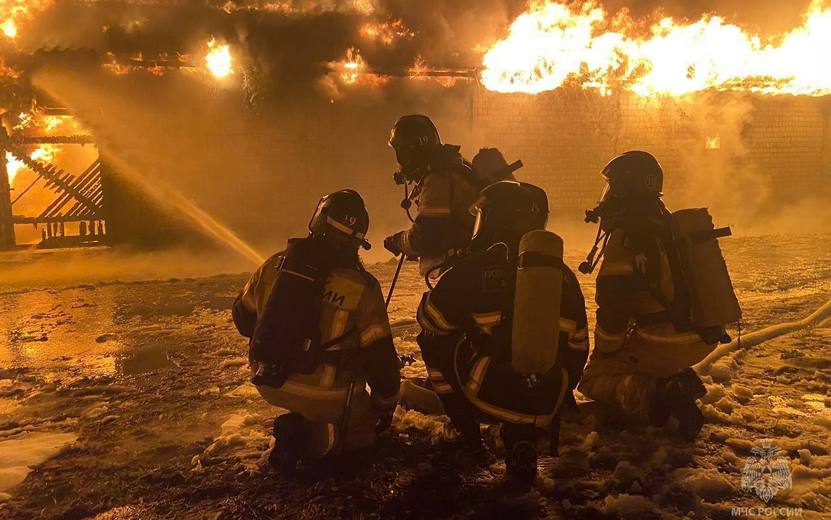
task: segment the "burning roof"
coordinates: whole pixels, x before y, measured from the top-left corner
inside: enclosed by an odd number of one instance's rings
[[[824,95],[831,93],[831,74],[822,62],[821,49],[831,48],[831,9],[815,1],[802,15],[801,24],[783,33],[763,35],[712,13],[687,20],[655,13],[642,18],[622,9],[612,13],[594,0],[566,3],[553,0],[487,0],[483,2],[432,0],[419,6],[379,0],[208,1],[198,4],[169,1],[98,2],[94,0],[0,0],[0,77],[14,80],[40,64],[31,54],[41,48],[81,48],[96,55],[100,65],[118,75],[139,71],[160,75],[173,71],[202,74],[225,86],[243,88],[262,95],[267,86],[302,88],[325,80],[328,90],[384,86],[393,77],[406,77],[451,86],[462,80],[477,79],[484,88],[498,92],[535,94],[567,86],[593,90],[603,95],[627,90],[641,96],[680,95],[711,89],[775,94]],[[65,24],[66,19],[78,20],[78,24]]]
[[[805,14],[803,24],[787,33],[765,40],[717,16],[706,15],[693,22],[679,22],[667,16],[646,28],[624,12],[611,19],[603,8],[590,1],[575,7],[553,2],[534,2],[532,6],[512,23],[508,37],[496,43],[484,54],[482,80],[485,87],[494,91],[536,93],[554,89],[570,82],[605,93],[618,86],[643,96],[658,95],[675,96],[708,89],[738,90],[771,94],[794,94],[825,95],[831,93],[831,71],[823,63],[822,49],[831,48],[831,10],[815,5]]]

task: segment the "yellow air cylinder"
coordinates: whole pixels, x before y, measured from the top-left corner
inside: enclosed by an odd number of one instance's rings
[[[515,296],[512,325],[512,367],[515,372],[523,374],[545,374],[552,368],[556,361],[558,351],[559,325],[563,279],[562,263],[563,241],[558,235],[544,230],[534,230],[525,234],[520,241],[515,290]]]
[[[741,308],[734,291],[727,267],[717,239],[731,234],[729,228],[715,229],[711,216],[706,208],[695,208],[676,211],[671,215],[671,225],[678,249],[678,254],[692,300],[691,320],[696,326],[703,327],[721,326],[738,321],[742,315]]]

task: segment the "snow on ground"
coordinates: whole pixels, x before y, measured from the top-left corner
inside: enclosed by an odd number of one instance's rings
[[[21,483],[26,477],[33,467],[58,454],[62,449],[71,444],[77,439],[76,435],[69,433],[27,432],[24,431],[0,441],[0,461],[4,461],[0,467],[0,498],[9,498],[8,490]]]
[[[0,518],[52,517],[117,519],[181,516],[220,518],[330,517],[355,515],[392,517],[501,516],[591,518],[731,518],[752,513],[760,515],[799,511],[805,519],[831,516],[831,452],[828,441],[831,424],[831,322],[726,354],[703,375],[708,392],[702,403],[708,422],[696,443],[682,443],[671,424],[664,429],[644,428],[589,405],[569,414],[563,428],[560,458],[543,457],[534,491],[521,497],[506,496],[498,485],[505,468],[501,462],[482,468],[459,468],[450,463],[452,433],[446,418],[398,408],[392,432],[370,450],[354,455],[340,471],[288,479],[273,473],[265,461],[273,442],[269,433],[275,410],[264,403],[249,382],[245,342],[234,331],[229,309],[244,275],[155,281],[98,282],[36,290],[15,286],[0,297],[0,380]],[[802,319],[831,296],[831,253],[827,236],[736,238],[724,241],[727,259],[745,312],[744,333],[775,323]],[[424,365],[418,354],[413,314],[423,287],[412,265],[405,269],[389,310],[397,346],[401,354],[413,354],[417,360],[401,372],[407,378],[425,377]],[[741,486],[758,450],[767,442],[773,449],[767,461],[787,469],[791,482],[767,503]],[[392,262],[369,267],[387,287],[395,267]],[[594,294],[591,277],[580,276],[592,318]],[[499,455],[498,428],[487,427],[486,440]],[[566,261],[575,266],[582,252],[574,250]]]

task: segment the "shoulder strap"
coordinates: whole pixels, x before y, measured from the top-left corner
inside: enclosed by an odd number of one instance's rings
[[[357,329],[358,328],[354,327],[341,335],[331,339],[329,341],[325,342],[320,345],[320,351],[326,351],[335,346],[348,337],[353,334],[357,334]]]
[[[640,272],[636,269],[633,270],[635,280],[661,305],[665,308],[673,325],[680,330],[696,330],[689,316],[688,300],[686,284],[680,262],[677,255],[676,245],[670,231],[666,229],[666,233],[656,232],[653,236],[663,247],[668,261],[675,297],[672,302],[662,292],[659,287],[655,286],[646,274]]]

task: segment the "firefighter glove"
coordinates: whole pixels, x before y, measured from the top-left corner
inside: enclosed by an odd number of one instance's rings
[[[402,231],[388,237],[384,241],[384,247],[394,255],[397,256],[401,255],[403,251],[406,232]]]

